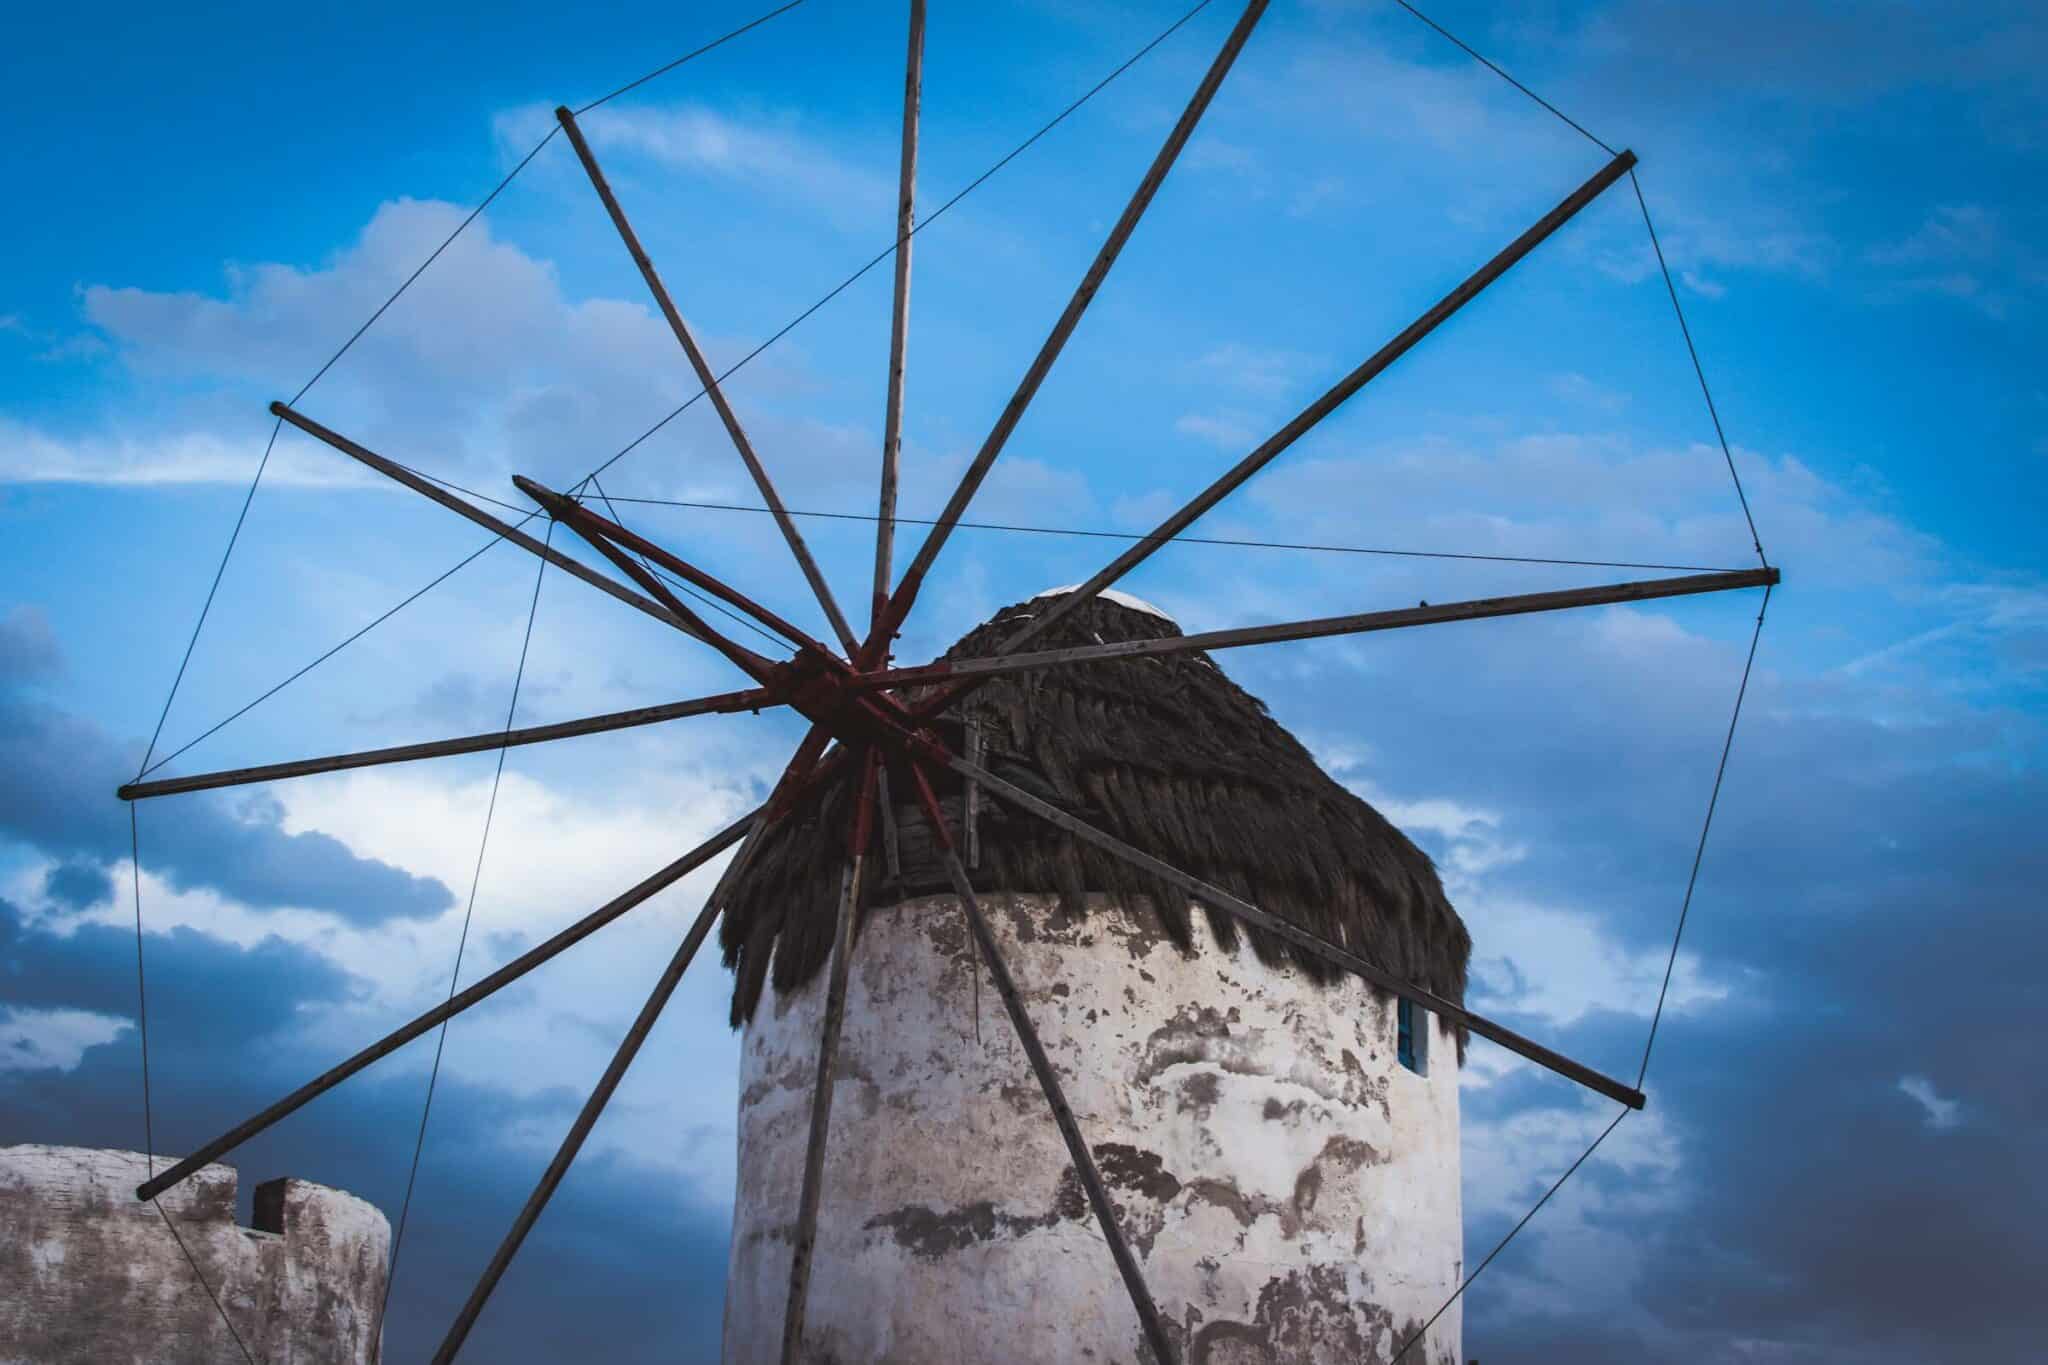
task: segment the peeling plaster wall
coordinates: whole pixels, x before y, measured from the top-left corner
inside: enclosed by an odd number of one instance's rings
[[[1368,1365],[1386,1360],[1456,1288],[1462,1269],[1456,1044],[1431,1018],[1426,1079],[1396,1062],[1394,1005],[1355,980],[1326,989],[1215,946],[1197,912],[1197,953],[1188,957],[1130,914],[1104,907],[1073,923],[1046,897],[989,897],[985,907],[1186,1365]],[[1037,1083],[992,985],[981,987],[979,1043],[966,926],[953,898],[933,896],[872,913],[857,942],[838,1066],[803,1360],[814,1362],[1140,1362],[1152,1359]],[[726,1365],[777,1361],[827,977],[784,999],[770,990],[744,1035],[738,1185],[724,1326]],[[1454,1305],[1403,1365],[1457,1365],[1462,1321]]]
[[[240,1352],[156,1208],[133,1197],[149,1166],[142,1153],[31,1145],[0,1148],[0,1363],[7,1365],[181,1365],[241,1360]],[[336,1365],[373,1360],[374,1326],[384,1287],[390,1233],[383,1213],[352,1195],[300,1180],[269,1181],[255,1191],[256,1228],[236,1225],[237,1172],[215,1163],[164,1195],[160,1202],[250,1352],[267,1365]],[[159,1155],[157,1170],[177,1159]]]

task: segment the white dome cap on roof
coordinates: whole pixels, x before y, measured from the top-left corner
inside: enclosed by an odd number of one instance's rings
[[[1108,588],[1095,595],[1131,609],[1151,614],[1178,626],[1178,622],[1169,614],[1157,606],[1145,600],[1113,588]],[[1076,591],[1082,584],[1071,584],[1048,589],[1036,594],[1034,599],[1060,595]]]

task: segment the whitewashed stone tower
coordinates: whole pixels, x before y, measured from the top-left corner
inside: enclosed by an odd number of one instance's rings
[[[1182,1358],[1189,1365],[1386,1362],[1455,1289],[1462,1271],[1457,1036],[1353,978],[1329,979],[1273,945],[1218,929],[1206,913],[981,797],[976,823],[985,906]],[[873,888],[852,962],[803,1358],[838,1365],[1034,1361],[1132,1365],[1152,1358],[1040,1091],[992,988],[981,989],[962,914],[929,853],[929,833],[908,805],[898,810],[900,875]],[[973,701],[990,766],[1163,858],[1338,941],[1444,996],[1461,1000],[1469,941],[1424,854],[1334,780],[1204,656],[1098,664],[986,687]],[[844,824],[843,797],[828,797],[764,857],[727,909],[725,950],[738,975],[733,1017],[744,1028],[738,1183],[724,1329],[726,1365],[777,1362],[804,1158]],[[1061,623],[1074,642],[1172,634],[1173,623],[1131,599],[1092,604]],[[1416,1365],[1453,1365],[1462,1358],[1455,1306],[1404,1359]],[[961,641],[957,656],[984,655],[1026,602]]]
[[[209,1164],[161,1197],[159,1209],[133,1195],[152,1167],[141,1152],[36,1145],[0,1147],[0,1360],[12,1365],[159,1365],[163,1362],[229,1362],[248,1354],[271,1365],[368,1365],[376,1359],[390,1239],[389,1223],[376,1207],[348,1193],[292,1178],[268,1181],[255,1189],[253,1227],[237,1225],[237,1170],[224,1164]],[[194,1264],[206,1278],[205,1289],[194,1279]],[[158,1156],[156,1170],[176,1158]]]

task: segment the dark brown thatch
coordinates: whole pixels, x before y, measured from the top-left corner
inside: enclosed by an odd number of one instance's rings
[[[1372,807],[1330,778],[1258,700],[1233,683],[1204,653],[1108,661],[995,677],[962,704],[983,730],[985,766],[1153,855],[1358,953],[1454,1002],[1463,1000],[1470,940],[1427,855]],[[721,929],[725,961],[737,973],[731,1015],[735,1027],[751,1016],[771,969],[779,993],[808,982],[828,961],[845,857],[850,784],[843,781],[814,795],[768,834],[752,871],[732,890]],[[1084,914],[1086,892],[1104,893],[1128,913],[1156,913],[1173,942],[1189,947],[1189,898],[1170,886],[985,795],[980,800],[978,889],[1059,895],[1064,914]],[[889,880],[878,848],[871,851],[864,905],[887,904],[949,888],[905,772],[893,776],[903,876]],[[1064,618],[1034,648],[1179,635],[1178,627],[1159,616],[1099,598]],[[1325,963],[1212,910],[1211,929],[1224,945],[1248,931],[1259,958],[1270,966],[1289,961],[1319,983],[1333,977]],[[954,645],[947,658],[987,657],[1034,608],[1028,601],[1006,609]],[[949,776],[941,793],[958,832],[960,785]],[[968,714],[948,717],[949,740],[957,743]]]

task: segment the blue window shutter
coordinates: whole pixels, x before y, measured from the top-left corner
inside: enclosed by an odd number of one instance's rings
[[[1413,1072],[1417,1069],[1415,1047],[1414,1020],[1414,1008],[1411,1002],[1401,998],[1397,1003],[1397,1053],[1400,1064]]]

